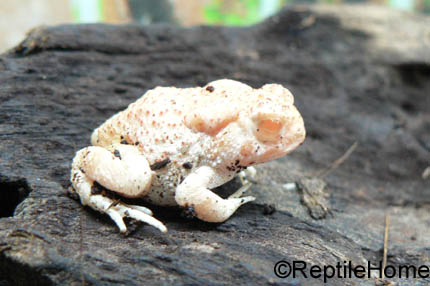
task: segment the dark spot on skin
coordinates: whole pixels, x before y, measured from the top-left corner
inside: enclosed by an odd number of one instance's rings
[[[185,169],[192,169],[193,166],[191,162],[187,162],[182,165]]]
[[[137,141],[136,140],[135,145],[139,145],[139,141]]]
[[[128,145],[128,142],[125,140],[121,140],[120,143],[126,145]]]
[[[205,89],[208,91],[212,93],[215,89],[213,86],[209,86]]]
[[[87,151],[83,157],[84,160],[88,155],[90,152],[89,150],[88,153]]]
[[[240,166],[240,165],[235,168],[237,168],[236,171],[238,173],[243,170],[247,169],[247,166]]]
[[[272,215],[276,210],[275,206],[271,204],[264,204],[263,213],[263,215]]]
[[[75,181],[76,179],[77,174],[76,171],[73,175],[72,181]]]
[[[165,167],[165,166],[171,162],[170,158],[167,158],[163,160],[155,163],[151,165],[150,164],[150,169],[154,171],[154,170],[158,170]]]
[[[122,136],[121,134],[120,139],[123,140],[124,138],[123,134]]]
[[[114,150],[114,153],[113,153],[115,157],[119,158],[121,160],[122,159],[120,154],[119,150]]]
[[[235,166],[238,166],[240,162],[241,161],[237,160],[235,162]]]
[[[181,216],[187,219],[193,219],[196,215],[195,210],[193,206],[190,206],[186,205],[182,211],[181,214]]]
[[[85,172],[81,167],[80,170],[84,175],[85,173]]]

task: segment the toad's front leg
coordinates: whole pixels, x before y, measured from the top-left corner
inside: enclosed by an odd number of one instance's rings
[[[217,174],[212,168],[205,166],[199,168],[194,172],[187,176],[183,182],[176,188],[175,199],[178,204],[183,207],[192,207],[197,217],[202,220],[209,222],[222,222],[226,220],[242,205],[255,199],[253,196],[243,197],[239,197],[231,196],[227,199],[223,199],[211,191],[207,187],[212,178]]]
[[[130,217],[148,223],[166,233],[167,229],[161,222],[152,217],[152,212],[145,207],[132,205],[127,205],[107,197],[97,191],[96,184],[97,183],[109,190],[117,193],[122,196],[132,198],[140,197],[144,195],[149,191],[152,181],[153,175],[148,162],[145,157],[140,154],[135,146],[125,145],[118,144],[107,149],[96,146],[87,147],[77,152],[72,164],[71,179],[73,187],[76,192],[80,197],[81,203],[101,212],[108,214],[117,225],[121,232],[125,233],[127,230],[122,217]]]

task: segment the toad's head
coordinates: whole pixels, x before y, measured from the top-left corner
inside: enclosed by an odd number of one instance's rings
[[[285,88],[278,84],[267,84],[257,90],[247,85],[236,81],[223,79],[212,82],[202,88],[202,94],[199,100],[199,106],[195,106],[186,123],[189,127],[212,136],[217,143],[217,149],[225,157],[235,161],[240,161],[241,167],[266,162],[283,156],[298,147],[305,140],[305,129],[302,117],[294,105],[294,99],[291,93]]]

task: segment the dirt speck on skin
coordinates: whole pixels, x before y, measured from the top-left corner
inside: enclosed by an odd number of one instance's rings
[[[429,258],[421,250],[428,248],[430,233],[428,226],[430,193],[428,186],[430,115],[430,45],[422,39],[430,26],[429,16],[407,14],[382,7],[356,5],[352,6],[309,6],[291,7],[257,25],[243,28],[211,27],[178,28],[170,26],[102,25],[66,25],[34,29],[18,47],[0,56],[0,131],[0,187],[8,187],[8,193],[21,192],[20,188],[8,183],[26,181],[26,196],[12,205],[8,215],[0,218],[0,284],[21,285],[125,285],[134,284],[181,285],[217,285],[221,284],[260,285],[290,283],[273,276],[274,263],[279,260],[292,261],[298,257],[304,257],[321,265],[332,265],[334,257],[358,265],[370,260],[376,264],[381,260],[385,214],[390,213],[389,262],[423,266]],[[304,118],[308,136],[303,145],[285,158],[259,166],[255,185],[247,192],[258,199],[243,206],[225,223],[213,224],[182,218],[180,209],[149,206],[170,231],[166,235],[145,224],[136,225],[130,235],[123,237],[109,218],[85,207],[67,195],[71,161],[76,151],[89,145],[91,132],[110,116],[125,108],[147,90],[156,86],[200,87],[219,78],[232,78],[258,88],[267,83],[281,83],[294,94],[296,104]],[[328,169],[353,143],[358,141],[358,147],[343,163],[323,177],[324,189],[311,184],[317,171]],[[236,180],[216,190],[227,196],[239,188]],[[300,275],[293,281],[299,285],[321,285],[321,279],[306,279]],[[287,182],[296,182],[306,187],[302,193],[281,188]],[[374,280],[350,279],[347,284],[374,285]],[[332,278],[329,285],[345,285],[345,279]],[[143,200],[128,200],[127,203],[146,204]],[[4,192],[0,192],[0,206],[4,201]]]

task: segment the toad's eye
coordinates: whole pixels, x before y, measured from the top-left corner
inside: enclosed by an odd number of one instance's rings
[[[257,121],[257,128],[255,134],[255,135],[260,142],[265,143],[277,143],[280,139],[281,138],[280,133],[283,126],[284,125],[282,121],[278,119],[261,119]]]

